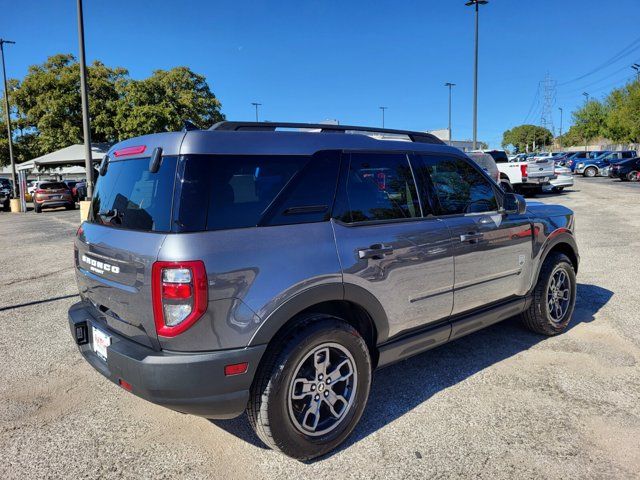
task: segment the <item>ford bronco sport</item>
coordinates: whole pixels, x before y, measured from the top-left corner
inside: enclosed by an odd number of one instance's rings
[[[297,459],[310,459],[332,450],[351,433],[365,409],[373,370],[427,350],[518,314],[527,328],[545,335],[555,335],[566,329],[574,309],[578,260],[572,211],[561,206],[526,203],[523,197],[502,191],[491,178],[460,151],[425,133],[329,125],[222,122],[209,129],[141,136],[115,145],[102,162],[88,220],[79,228],[75,242],[76,274],[81,300],[69,309],[70,330],[84,358],[100,373],[135,395],[177,411],[212,418],[233,418],[245,412],[260,438],[269,446]]]

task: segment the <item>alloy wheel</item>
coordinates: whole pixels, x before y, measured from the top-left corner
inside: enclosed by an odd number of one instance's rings
[[[563,268],[556,269],[551,277],[547,291],[547,302],[550,316],[552,321],[556,323],[562,322],[569,308],[571,299],[571,280]]]

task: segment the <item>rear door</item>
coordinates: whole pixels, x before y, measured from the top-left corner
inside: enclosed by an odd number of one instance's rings
[[[453,301],[453,254],[448,231],[444,223],[433,216],[428,205],[424,205],[419,197],[408,156],[403,153],[370,153],[347,153],[333,217],[335,236],[346,289],[352,286],[363,288],[381,303],[389,320],[389,338],[409,329],[446,320],[451,312]]]
[[[84,223],[75,243],[76,276],[81,296],[92,303],[105,327],[128,337],[142,344],[158,348],[153,316],[151,294],[151,270],[167,232],[171,229],[171,208],[177,157],[164,157],[158,173],[149,173],[149,158],[133,158],[110,161],[106,175],[99,177],[90,210],[88,221]]]
[[[450,231],[454,252],[455,272],[453,316],[514,296],[525,295],[532,262],[532,225],[527,215],[500,214],[499,207],[500,200],[498,190],[486,175],[466,159],[451,155],[422,154],[417,156],[422,171],[436,197],[437,212]]]

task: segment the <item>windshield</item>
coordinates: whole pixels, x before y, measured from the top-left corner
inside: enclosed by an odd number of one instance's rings
[[[67,185],[61,182],[51,182],[47,183],[43,183],[38,187],[42,190],[51,190],[68,189]]]

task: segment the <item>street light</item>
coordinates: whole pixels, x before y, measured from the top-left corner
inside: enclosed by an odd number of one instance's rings
[[[473,149],[477,149],[477,105],[478,83],[478,48],[479,6],[488,4],[488,0],[470,0],[465,3],[466,6],[475,6],[475,51],[474,74],[474,93],[473,116]]]
[[[16,188],[17,188],[16,177],[15,162],[13,154],[12,135],[10,116],[8,97],[8,93],[5,64],[4,51],[4,44],[15,44],[14,41],[5,40],[0,38],[0,56],[2,60],[2,64],[4,88],[5,110],[8,137],[9,153],[11,167],[12,183],[13,181],[12,190],[12,197],[17,199]]]
[[[382,128],[385,128],[385,110],[389,107],[383,106],[381,106],[379,107],[382,112]]]
[[[582,95],[585,97],[585,107],[586,107],[589,101],[589,97],[590,97],[589,93],[585,92],[584,91]],[[587,152],[587,143],[586,132],[585,134],[585,139],[584,137],[585,143],[585,152]]]
[[[631,68],[635,70],[636,72],[637,80],[640,81],[640,64],[636,63],[635,63],[631,65]]]
[[[255,114],[256,122],[260,121],[259,120],[259,116],[258,112],[259,106],[263,105],[260,103],[254,102],[250,103],[255,107]]]
[[[449,145],[452,145],[452,120],[451,122],[452,116],[452,87],[456,85],[456,84],[448,82],[444,84],[448,88],[449,92],[448,105],[448,127],[449,141]]]
[[[560,131],[559,135],[560,145],[559,143],[561,149],[562,147],[562,136],[563,118],[563,108],[561,107],[559,107],[560,115]]]
[[[92,199],[94,182],[93,173],[90,123],[88,97],[87,88],[87,80],[84,36],[82,0],[77,0],[77,13],[78,33],[79,49],[81,94],[83,125],[83,130],[85,153],[85,160],[87,196],[87,200]]]

